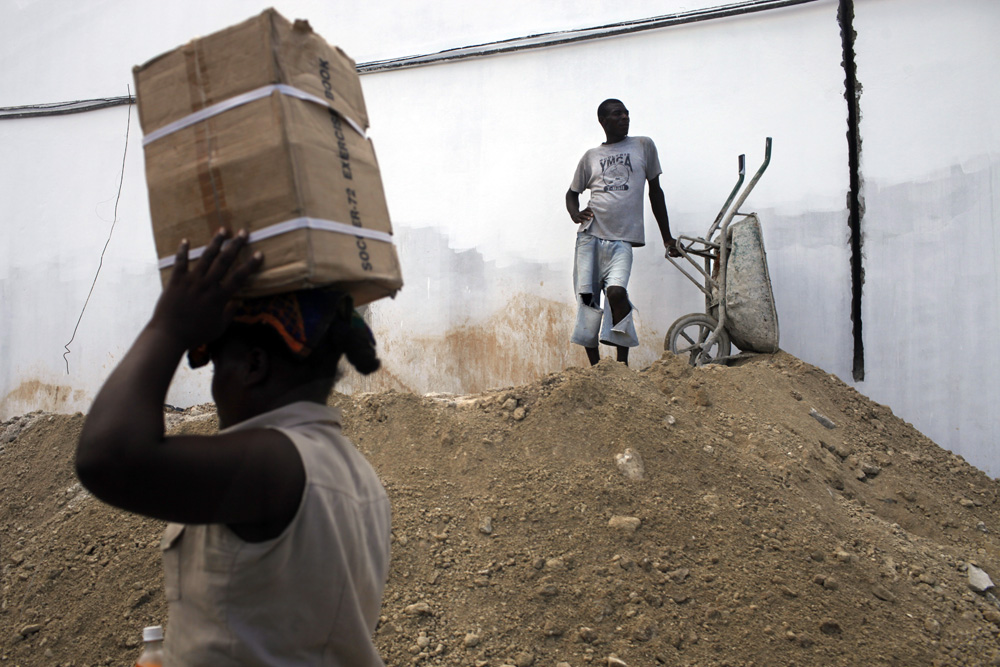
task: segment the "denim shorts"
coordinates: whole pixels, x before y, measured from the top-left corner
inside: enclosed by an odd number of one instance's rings
[[[626,241],[612,241],[601,239],[585,233],[577,234],[574,264],[574,285],[577,297],[581,294],[599,294],[608,286],[627,288],[633,261],[633,246]]]
[[[571,342],[590,348],[595,348],[601,343],[629,347],[638,346],[638,340],[633,321],[635,310],[634,305],[628,314],[617,324],[612,327],[612,315],[606,298],[600,307],[600,293],[609,286],[627,287],[632,265],[633,249],[629,243],[622,241],[609,241],[586,234],[578,234],[574,262],[574,283],[578,308],[577,319],[571,338]],[[593,294],[594,298],[591,304],[584,303],[581,294]]]

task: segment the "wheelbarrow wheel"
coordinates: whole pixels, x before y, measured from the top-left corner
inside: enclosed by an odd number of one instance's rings
[[[731,343],[728,333],[723,329],[719,331],[719,335],[706,353],[702,354],[705,349],[705,343],[718,326],[718,321],[705,313],[693,313],[684,316],[675,321],[669,329],[664,342],[664,349],[680,356],[688,355],[690,365],[702,365],[730,355]]]

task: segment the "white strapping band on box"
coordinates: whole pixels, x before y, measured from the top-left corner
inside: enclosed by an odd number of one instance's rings
[[[227,99],[199,110],[155,130],[144,137],[143,147],[163,137],[234,108],[271,95],[272,92],[277,91],[285,95],[331,108],[365,139],[366,134],[363,128],[353,119],[336,110],[324,99],[302,90],[286,84],[270,84]]]
[[[356,121],[336,110],[323,99],[302,90],[286,84],[272,84],[238,95],[195,112],[155,130],[144,137],[143,147],[163,137],[234,108],[268,96],[277,91],[283,94],[331,108],[363,137],[367,137],[365,131]],[[252,233],[248,236],[248,244],[285,233],[305,228],[352,235],[393,244],[394,240],[391,234],[384,232],[362,228],[340,222],[306,217],[300,217],[272,225]],[[175,262],[175,254],[159,260],[159,268],[163,269],[172,266]],[[189,258],[196,259],[202,254],[207,246],[201,246],[190,251]]]
[[[247,242],[252,243],[285,233],[301,229],[311,229],[339,233],[376,240],[392,244],[394,240],[391,234],[385,232],[357,227],[345,223],[306,217],[301,217],[275,224],[253,232],[249,234]],[[161,270],[173,266],[176,260],[176,255],[172,255],[159,260],[158,265]],[[188,255],[189,259],[196,259],[202,255],[207,246],[201,246],[190,251]]]

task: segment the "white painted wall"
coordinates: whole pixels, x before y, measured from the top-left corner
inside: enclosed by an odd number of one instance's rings
[[[995,410],[1000,401],[1000,352],[995,342],[1000,318],[1000,115],[1000,84],[995,73],[1000,62],[1000,3],[967,0],[949,3],[946,10],[932,0],[908,0],[905,12],[895,0],[866,0],[857,6],[858,76],[865,88],[861,100],[866,213],[864,219],[865,244],[864,337],[867,372],[865,382],[856,384],[859,390],[884,403],[938,443],[958,453],[995,476],[1000,474],[999,429]]]
[[[603,97],[621,97],[632,111],[632,132],[652,136],[659,148],[673,231],[703,234],[735,181],[737,153],[746,152],[750,172],[761,162],[765,136],[774,137],[773,163],[745,207],[762,217],[784,348],[848,381],[852,353],[847,214],[848,167],[837,1],[822,0],[799,7],[512,55],[371,75],[362,78],[407,284],[396,300],[377,303],[370,313],[387,367],[372,380],[346,376],[343,389],[406,388],[418,391],[470,391],[522,382],[585,360],[582,350],[567,343],[573,312],[570,276],[573,229],[562,198],[581,152],[604,139],[594,113]],[[967,245],[937,243],[934,256],[954,279],[917,269],[923,238],[945,239],[932,213],[918,230],[901,210],[926,211],[931,200],[979,242],[996,226],[996,126],[990,114],[1000,86],[982,73],[976,99],[967,87],[976,75],[945,77],[951,71],[998,64],[992,40],[1000,7],[986,0],[957,0],[944,9],[928,0],[857,0],[857,21],[867,193],[865,327],[869,379],[857,386],[994,475],[1000,468],[987,452],[996,435],[986,417],[998,381],[943,358],[940,350],[961,339],[965,356],[996,367],[1000,355],[973,333],[997,328],[995,251],[985,246],[971,265]],[[0,122],[0,418],[35,409],[83,410],[149,313],[158,291],[137,123],[133,113],[118,220],[66,366],[62,356],[90,288],[110,227],[122,164],[128,108],[117,108],[70,116]],[[0,106],[124,95],[134,65],[187,40],[244,19],[271,4],[243,1],[140,3],[123,0],[13,0],[0,8]],[[318,32],[362,62],[548,31],[584,27],[722,3],[638,0],[614,4],[593,1],[345,3],[289,1],[272,3],[288,17],[307,17]],[[666,329],[677,316],[702,309],[701,294],[662,258],[652,217],[647,213],[648,247],[637,250],[631,293],[640,313],[643,344],[632,356],[639,367],[658,357]],[[932,298],[951,304],[974,267],[988,296],[971,309],[986,321],[926,326],[935,316],[908,306]],[[961,440],[948,439],[957,407],[945,390],[914,403],[919,387],[977,376],[990,389],[962,396]],[[168,400],[179,406],[208,400],[207,373],[182,370]],[[919,186],[952,173],[955,164],[980,175],[961,210],[950,191]],[[949,154],[912,148],[918,144],[939,145],[923,123],[950,129]],[[923,90],[922,80],[940,75],[956,103]],[[888,331],[904,344],[884,348]],[[940,408],[923,421],[928,401]],[[951,113],[961,113],[962,123],[947,124]],[[977,29],[961,31],[972,16]]]
[[[751,173],[762,160],[765,136],[774,136],[775,158],[747,206],[774,210],[766,222],[774,275],[782,278],[777,297],[780,303],[808,302],[821,293],[824,307],[785,331],[784,345],[793,352],[813,351],[818,363],[833,371],[849,370],[850,335],[846,213],[842,210],[848,177],[839,35],[835,2],[822,2],[754,17],[699,24],[615,39],[455,64],[367,76],[363,79],[392,213],[399,227],[434,229],[455,252],[475,251],[490,268],[484,282],[451,270],[444,282],[433,278],[439,261],[421,261],[421,246],[402,243],[405,280],[415,289],[378,308],[386,348],[434,352],[438,363],[394,369],[407,387],[457,391],[462,370],[445,362],[455,351],[438,334],[456,325],[492,330],[498,310],[508,306],[525,318],[542,306],[524,294],[560,302],[564,309],[550,313],[567,327],[572,323],[571,250],[576,229],[565,212],[563,197],[580,154],[605,138],[596,120],[596,105],[607,96],[621,97],[631,109],[632,132],[656,139],[664,168],[663,183],[674,231],[704,234],[737,178],[737,153],[746,151]],[[643,320],[642,347],[632,354],[638,366],[659,358],[666,329],[677,316],[703,309],[701,294],[665,261],[654,222],[647,211],[647,248],[637,249],[631,294]],[[492,378],[495,384],[522,381],[563,363],[585,364],[583,352],[565,342],[569,332],[535,350],[530,333],[517,342],[527,373]],[[495,343],[487,336],[462,341],[462,352],[479,358]],[[545,267],[547,279],[517,279],[527,266]]]

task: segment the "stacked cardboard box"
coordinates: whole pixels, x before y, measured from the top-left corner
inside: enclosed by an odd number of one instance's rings
[[[140,121],[145,134],[146,171],[155,241],[164,283],[168,279],[179,242],[186,237],[195,251],[205,245],[219,228],[250,230],[250,249],[264,252],[265,264],[243,292],[243,297],[335,284],[352,293],[359,304],[394,294],[403,284],[374,148],[366,135],[368,118],[355,63],[338,48],[330,46],[303,21],[291,23],[271,8],[248,21],[191,42],[134,69]]]

